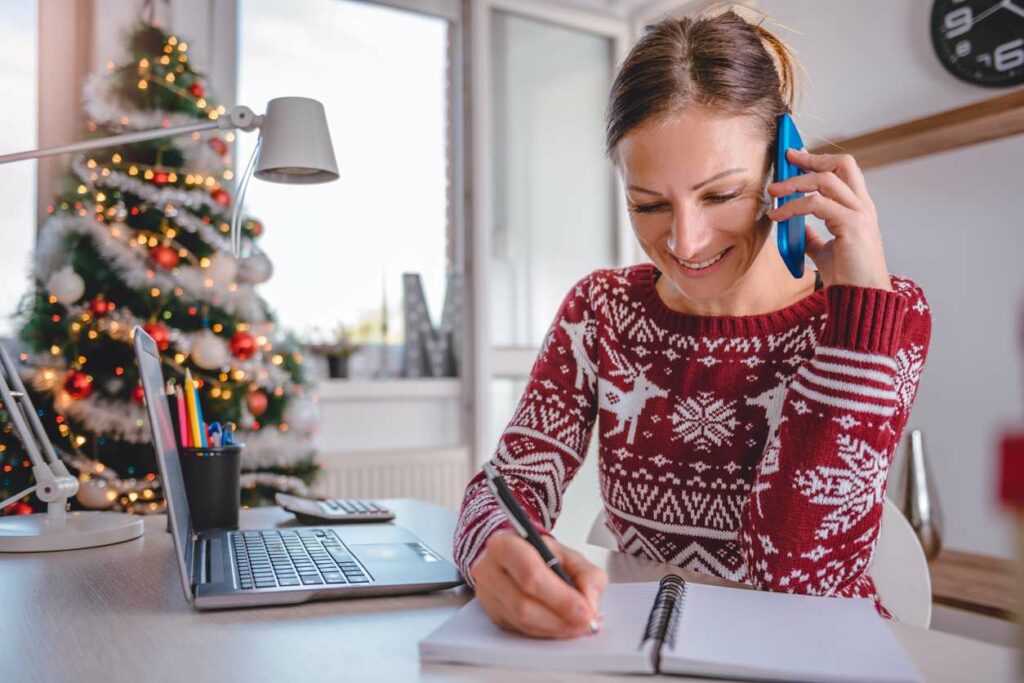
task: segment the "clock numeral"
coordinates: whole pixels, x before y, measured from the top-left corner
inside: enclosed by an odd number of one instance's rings
[[[1019,38],[999,45],[993,52],[995,69],[1000,72],[1011,70],[1024,64],[1024,38]]]
[[[947,31],[946,38],[951,39],[968,32],[973,27],[973,12],[970,6],[965,6],[956,9],[946,14],[944,18],[944,27]]]
[[[984,53],[977,56],[976,61],[980,62],[986,66],[991,67],[991,63],[992,61],[991,57],[988,53]]]
[[[972,47],[970,40],[965,39],[958,42],[955,46],[955,52],[958,58],[962,58],[970,54]]]

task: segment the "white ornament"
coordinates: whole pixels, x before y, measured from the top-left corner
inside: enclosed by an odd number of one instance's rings
[[[67,306],[72,304],[81,298],[85,290],[85,284],[83,280],[75,271],[72,266],[67,265],[52,275],[46,284],[48,292],[55,297],[59,303]]]
[[[191,348],[191,358],[197,366],[209,370],[220,368],[228,362],[229,353],[226,342],[209,330],[204,330],[197,337]]]
[[[223,286],[233,282],[238,273],[239,265],[237,260],[229,254],[221,252],[210,257],[210,263],[203,271],[205,276],[211,279],[215,285]]]
[[[290,400],[285,411],[284,420],[290,427],[300,433],[311,433],[319,426],[320,418],[318,404],[307,397],[297,397]]]
[[[102,510],[110,508],[118,498],[118,492],[104,480],[99,478],[89,478],[79,482],[79,488],[76,498],[84,507],[95,510]]]
[[[267,281],[273,276],[273,265],[269,258],[262,252],[258,251],[252,254],[241,261],[239,265],[238,278],[241,281],[253,284],[259,284]]]

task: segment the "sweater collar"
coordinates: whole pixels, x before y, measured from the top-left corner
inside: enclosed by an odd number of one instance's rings
[[[703,316],[675,311],[667,306],[658,293],[654,283],[661,273],[653,263],[645,263],[632,268],[630,275],[639,298],[650,317],[664,327],[676,332],[711,337],[761,336],[781,332],[797,325],[807,323],[812,318],[824,313],[826,308],[826,289],[820,289],[793,304],[778,310],[762,314],[745,316]]]

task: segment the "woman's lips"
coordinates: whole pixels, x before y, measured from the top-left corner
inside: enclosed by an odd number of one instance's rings
[[[708,277],[721,269],[722,264],[733,247],[729,247],[710,258],[696,263],[690,262],[685,262],[671,254],[668,255],[676,265],[679,272],[689,278],[701,278]]]

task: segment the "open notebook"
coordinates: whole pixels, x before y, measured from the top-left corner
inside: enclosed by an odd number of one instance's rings
[[[422,662],[450,662],[500,667],[600,673],[659,673],[733,678],[800,681],[902,682],[922,680],[869,600],[826,598],[701,585],[668,575],[659,583],[609,584],[602,600],[603,628],[598,634],[571,640],[539,640],[506,632],[493,625],[476,599],[470,602],[419,644]]]

